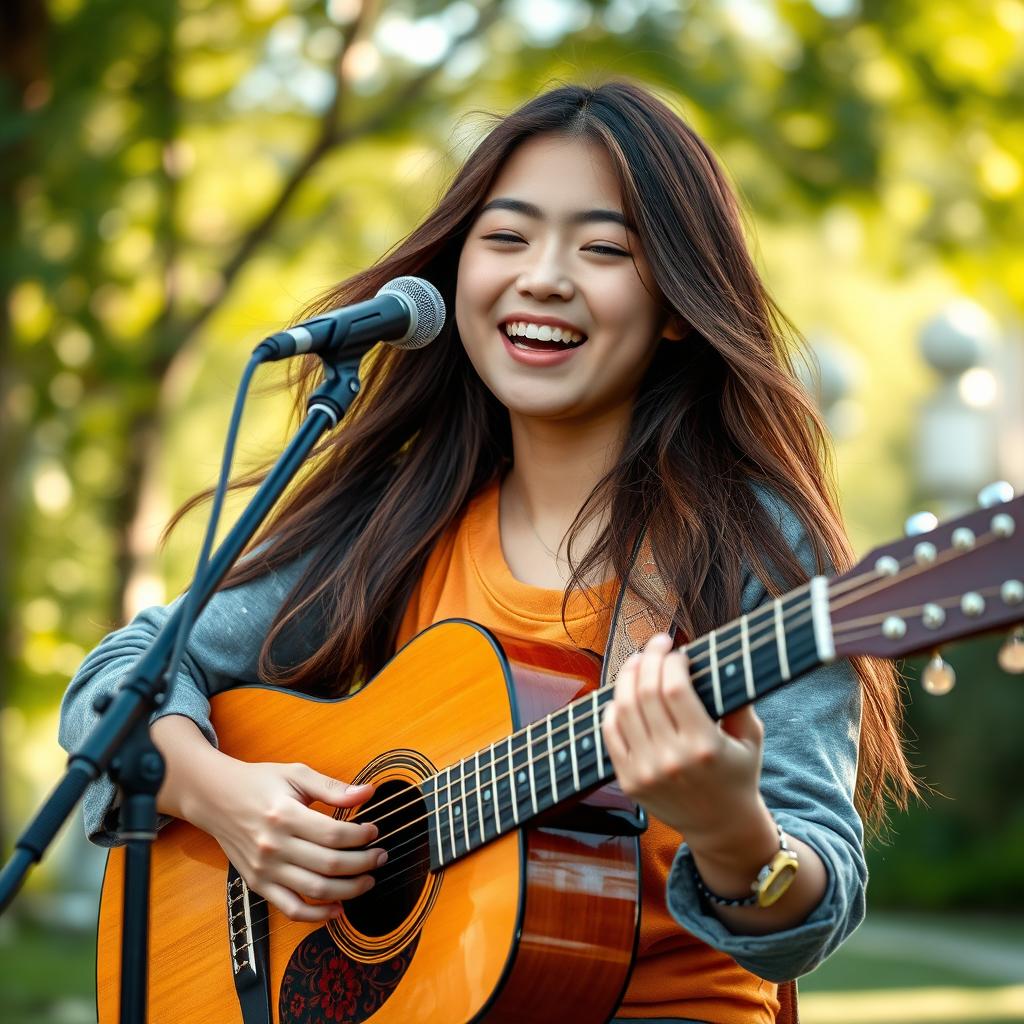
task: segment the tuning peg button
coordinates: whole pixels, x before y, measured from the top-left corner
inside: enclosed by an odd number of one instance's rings
[[[933,513],[926,511],[921,511],[912,515],[906,520],[904,529],[905,535],[910,537],[917,536],[927,533],[935,529],[938,524],[938,519]]]
[[[995,481],[985,486],[978,494],[978,504],[984,508],[988,508],[1011,501],[1014,496],[1014,488],[1008,481]]]
[[[1000,668],[1009,674],[1024,674],[1024,627],[1019,627],[1011,633],[999,651],[997,658]]]
[[[950,664],[945,661],[937,650],[926,666],[922,674],[921,681],[923,689],[931,695],[940,696],[950,693],[956,682],[956,673]]]

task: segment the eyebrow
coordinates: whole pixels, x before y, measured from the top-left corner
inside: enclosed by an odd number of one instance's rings
[[[605,209],[593,209],[571,213],[566,219],[569,224],[573,225],[597,222],[613,222],[619,224],[628,231],[634,230],[627,222],[623,214],[617,211]],[[493,199],[484,205],[480,211],[481,215],[488,210],[499,209],[523,214],[535,219],[543,219],[543,213],[539,207],[534,204],[522,200],[501,197]]]

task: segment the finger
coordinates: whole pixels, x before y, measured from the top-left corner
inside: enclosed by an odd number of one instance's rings
[[[639,699],[637,691],[637,684],[639,672],[645,655],[639,655],[634,662],[626,661],[615,682],[614,704],[615,710],[614,717],[615,725],[628,751],[641,750],[648,744],[646,729],[638,708]]]
[[[754,709],[753,705],[748,704],[724,716],[721,721],[721,725],[724,732],[736,739],[759,748],[762,744],[764,730],[763,723]]]
[[[711,729],[715,723],[697,694],[690,675],[688,658],[684,649],[680,649],[669,658],[663,685],[663,695],[668,711],[680,732],[697,730],[702,728]]]
[[[353,807],[365,802],[372,795],[373,786],[369,784],[352,785],[319,772],[305,764],[295,764],[289,780],[298,791],[310,801],[317,801],[341,808]]]
[[[369,820],[365,822],[336,819],[325,813],[299,805],[291,825],[291,834],[314,844],[332,849],[353,849],[366,846],[377,838],[379,834],[378,826]]]
[[[280,885],[273,883],[265,883],[260,888],[250,887],[286,916],[295,921],[314,923],[327,921],[337,917],[341,912],[343,907],[338,903],[312,905],[306,902],[296,893]]]
[[[321,903],[327,902],[334,903],[358,897],[373,888],[375,880],[368,874],[337,878],[325,876],[294,865],[282,865],[275,877],[276,882],[296,893],[301,897]]]
[[[384,849],[377,847],[366,850],[341,850],[329,848],[292,836],[284,845],[282,851],[282,859],[320,875],[331,877],[348,877],[370,872],[386,863],[388,855]]]
[[[661,678],[665,659],[672,645],[672,639],[666,634],[657,634],[647,643],[637,670],[635,691],[636,705],[635,714],[622,723],[631,746],[635,747],[638,742],[649,743],[654,739],[651,718],[657,714],[657,706],[660,702]]]
[[[606,750],[612,762],[620,784],[626,785],[629,772],[629,751],[617,723],[616,709],[614,704],[609,704],[604,708],[601,725],[602,735]]]

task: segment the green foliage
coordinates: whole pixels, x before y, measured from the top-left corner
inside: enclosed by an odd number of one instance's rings
[[[0,636],[0,675],[7,687],[2,754],[23,767],[5,773],[19,820],[60,765],[52,734],[56,702],[80,657],[131,610],[183,587],[198,548],[202,516],[190,516],[163,556],[154,555],[157,534],[172,507],[214,478],[234,383],[248,349],[326,287],[371,262],[414,227],[485,124],[478,111],[505,111],[554,81],[635,75],[683,111],[721,157],[750,210],[751,234],[770,286],[799,327],[830,327],[863,354],[869,373],[860,395],[867,429],[840,445],[838,466],[853,534],[860,548],[893,534],[914,493],[907,464],[916,404],[930,385],[910,344],[921,321],[958,287],[976,295],[1007,321],[1024,300],[1024,258],[1018,244],[1024,218],[1024,5],[1020,1],[868,0],[844,17],[827,17],[805,0],[566,5],[566,21],[499,0],[474,6],[437,0],[362,6],[354,0],[154,0],[144,6],[125,0],[39,0],[43,18],[0,53],[0,311]],[[875,872],[877,891],[895,902],[941,892],[944,906],[978,893],[976,882],[915,884],[914,864],[891,868],[912,837],[949,854],[969,843],[964,870],[1019,890],[994,862],[1024,843],[1006,746],[991,741],[1014,717],[1015,693],[992,683],[1002,703],[979,702],[957,718],[968,789],[953,811],[941,804],[908,817]],[[240,460],[252,465],[280,447],[287,407],[281,396],[252,398]],[[949,724],[913,705],[922,754],[948,735]],[[435,40],[465,35],[447,54]]]

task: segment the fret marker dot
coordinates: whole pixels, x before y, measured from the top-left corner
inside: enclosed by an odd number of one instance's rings
[[[584,737],[581,741],[581,746],[583,750],[590,750],[592,743],[589,737]]]
[[[454,815],[457,817],[461,815],[461,807],[457,806],[455,806],[454,811]]]
[[[492,798],[492,791],[489,789],[483,791],[483,799],[486,801],[490,801]]]
[[[517,775],[517,780],[520,785],[525,784],[527,780],[527,776],[524,771],[520,771]]]
[[[734,675],[737,670],[735,664],[731,664],[731,663],[726,666],[725,670],[725,674],[730,677]]]
[[[564,764],[568,758],[568,753],[564,750],[558,751],[557,758],[558,762]]]

